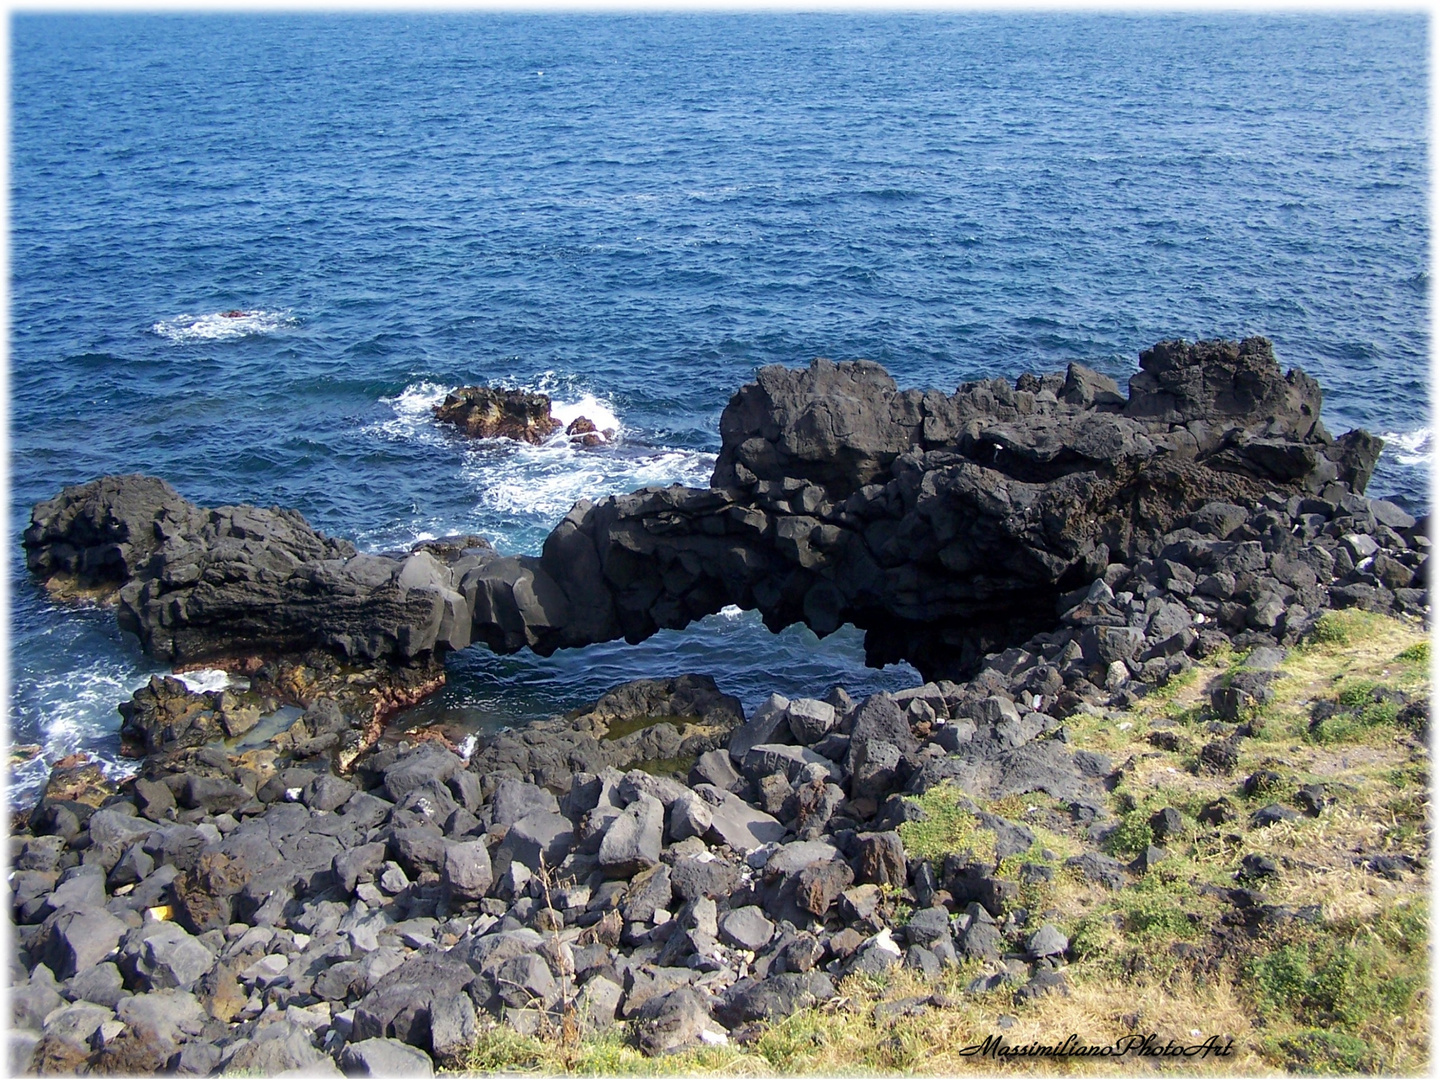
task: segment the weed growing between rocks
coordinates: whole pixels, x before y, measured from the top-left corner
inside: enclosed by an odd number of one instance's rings
[[[913,800],[912,804],[919,812],[918,816],[899,825],[897,830],[909,857],[921,859],[941,859],[948,854],[966,854],[979,859],[995,858],[995,833],[983,828],[970,800],[952,784],[941,784]]]

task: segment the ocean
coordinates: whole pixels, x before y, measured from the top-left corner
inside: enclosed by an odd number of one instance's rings
[[[936,386],[1084,363],[1125,381],[1142,349],[1163,338],[1270,336],[1280,360],[1320,379],[1331,432],[1363,426],[1389,440],[1370,493],[1429,508],[1427,22],[1422,15],[541,14],[311,15],[24,15],[11,18],[10,719],[12,744],[42,748],[11,763],[12,800],[24,806],[59,755],[84,748],[118,771],[116,706],[159,669],[105,612],[55,607],[27,576],[19,541],[33,503],[105,472],[153,472],[203,506],[245,502],[298,508],[318,528],[379,551],[454,532],[480,532],[505,553],[531,553],[575,500],[656,484],[708,482],[725,402],[762,365],[864,357],[884,363],[902,386]],[[771,636],[754,613],[728,611],[633,647],[616,642],[541,658],[471,649],[449,658],[449,686],[401,722],[443,720],[482,734],[582,705],[627,679],[700,671],[752,707],[771,691],[818,696],[837,683],[857,695],[917,682],[908,666],[868,669],[853,627],[821,640],[799,626]],[[436,425],[429,411],[449,387],[478,382],[546,391],[564,416],[585,415],[618,434],[609,447],[469,443]]]

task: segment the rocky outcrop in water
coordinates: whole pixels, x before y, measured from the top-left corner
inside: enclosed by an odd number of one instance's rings
[[[1052,625],[1058,599],[1121,560],[1161,558],[1180,522],[1212,503],[1242,515],[1267,493],[1331,517],[1363,491],[1382,444],[1361,430],[1333,440],[1319,421],[1321,390],[1304,372],[1281,373],[1267,340],[1161,344],[1145,352],[1125,396],[1111,379],[1074,364],[1062,375],[967,383],[953,393],[899,389],[878,364],[817,360],[807,369],[765,368],[730,401],[721,418],[722,447],[709,489],[654,488],[576,505],[547,539],[540,557],[501,557],[482,543],[421,546],[400,556],[370,555],[316,533],[294,512],[246,507],[198,508],[153,477],[106,477],[36,506],[25,540],[30,567],[47,579],[118,585],[119,619],[156,656],[178,661],[269,655],[319,646],[356,662],[433,656],[478,641],[501,653],[527,648],[541,653],[618,638],[637,643],[662,628],[678,628],[731,604],[760,611],[772,630],[801,621],[823,635],[848,622],[864,628],[869,662],[911,661],[929,678],[973,673],[984,655],[1017,644]]]
[[[457,427],[471,438],[505,437],[535,444],[541,443],[562,426],[551,416],[549,396],[538,393],[478,386],[466,386],[450,391],[442,403],[434,407],[433,412],[438,420]]]
[[[399,556],[361,554],[347,541],[324,537],[293,510],[236,506],[208,510],[195,506],[159,478],[113,475],[70,488],[35,507],[24,540],[29,568],[44,578],[109,588],[121,627],[136,634],[148,653],[176,663],[207,660],[239,664],[247,657],[296,653],[319,645],[352,660],[409,659],[469,645],[470,608],[453,587],[452,566],[465,566],[495,555],[484,539],[469,537],[429,542]]]

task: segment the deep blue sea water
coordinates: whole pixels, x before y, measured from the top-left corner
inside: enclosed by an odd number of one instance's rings
[[[56,610],[26,578],[18,541],[32,503],[100,473],[139,470],[162,475],[196,502],[296,506],[318,527],[377,550],[452,531],[481,531],[506,552],[532,551],[574,500],[653,483],[706,482],[727,397],[762,364],[865,357],[885,363],[902,385],[935,386],[1084,362],[1125,380],[1141,349],[1164,337],[1270,335],[1283,364],[1301,365],[1323,383],[1331,431],[1362,425],[1391,439],[1370,491],[1426,505],[1428,470],[1427,20],[1418,16],[772,15],[21,16],[11,22],[11,740],[44,745],[46,755],[16,769],[17,801],[32,793],[50,759],[76,747],[113,753],[119,701],[157,669],[104,613]],[[858,633],[768,635],[755,616],[734,614],[631,647],[612,643],[543,659],[470,650],[451,659],[451,685],[420,711],[490,729],[582,704],[625,679],[699,669],[752,705],[770,690],[820,694],[837,681],[858,693],[913,680],[908,668],[864,669]],[[568,408],[619,424],[618,446],[598,451],[467,444],[436,427],[427,409],[449,386],[476,381],[545,389]]]

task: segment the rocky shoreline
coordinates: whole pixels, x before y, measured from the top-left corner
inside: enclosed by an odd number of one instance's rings
[[[139,777],[116,788],[91,763],[64,761],[12,840],[12,1071],[419,1075],[458,1061],[491,1023],[528,1033],[599,1030],[621,1022],[647,1055],[753,1038],[759,1026],[836,996],[840,978],[907,967],[932,980],[957,963],[977,965],[969,990],[1029,1000],[1067,991],[1068,936],[1025,903],[1022,882],[1056,872],[1028,823],[983,808],[1004,797],[1043,792],[1057,809],[1049,825],[1078,845],[1060,869],[1107,890],[1144,877],[1165,855],[1166,816],[1133,862],[1106,853],[1116,821],[1105,796],[1126,766],[1075,742],[1071,720],[1129,706],[1220,650],[1247,657],[1211,689],[1196,770],[1231,773],[1285,654],[1335,608],[1428,619],[1428,523],[1362,493],[1380,444],[1361,431],[1333,440],[1319,423],[1319,388],[1299,371],[1282,376],[1265,341],[1149,349],[1126,399],[1112,381],[1074,365],[1066,375],[966,385],[953,396],[897,390],[878,365],[817,363],[805,372],[766,368],[724,411],[721,454],[710,490],[654,489],[576,506],[535,558],[502,558],[477,537],[432,542],[395,556],[366,555],[315,532],[293,511],[196,507],[154,478],[102,478],[38,505],[25,539],[30,567],[60,592],[110,600],[148,650],[175,663],[223,665],[248,683],[208,694],[159,678],[123,706],[125,739],[144,760]],[[550,649],[683,625],[730,602],[762,610],[769,625],[866,626],[869,656],[916,662],[925,684],[855,702],[838,686],[810,699],[770,698],[749,716],[708,677],[687,675],[620,686],[582,713],[502,734],[465,756],[442,739],[380,740],[384,720],[439,685],[448,648]],[[974,815],[984,841],[934,859],[907,852],[901,832],[924,815],[915,798],[944,786]],[[1264,904],[1246,887],[1233,900],[1249,931],[1309,915]],[[291,727],[245,745],[281,705],[300,715]]]

